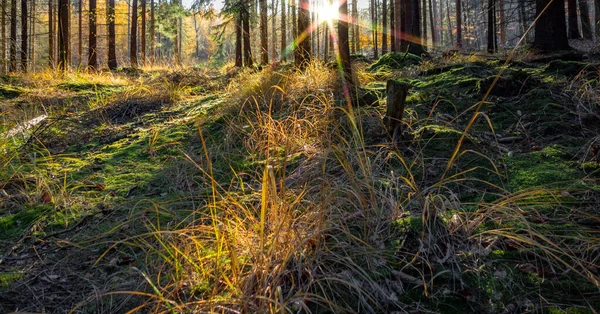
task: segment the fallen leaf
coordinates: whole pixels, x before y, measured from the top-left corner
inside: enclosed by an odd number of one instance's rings
[[[46,191],[42,194],[41,199],[42,203],[45,204],[49,204],[53,203],[53,198],[51,194],[47,191]]]

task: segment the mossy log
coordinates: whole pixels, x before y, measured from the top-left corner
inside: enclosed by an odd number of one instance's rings
[[[396,80],[387,80],[386,90],[387,106],[386,115],[384,118],[384,123],[389,134],[395,137],[395,134],[400,134],[400,128],[405,107],[407,95],[409,90],[412,86],[408,83]]]

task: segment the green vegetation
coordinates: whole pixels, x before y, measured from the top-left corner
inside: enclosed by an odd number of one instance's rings
[[[46,112],[49,117],[0,141],[0,311],[86,312],[105,311],[182,312],[236,311],[251,313],[288,312],[314,313],[420,311],[448,313],[504,313],[508,312],[591,313],[599,307],[598,238],[600,191],[598,93],[587,62],[551,60],[512,61],[505,70],[501,61],[459,56],[425,62],[413,55],[389,54],[370,65],[357,62],[357,77],[369,97],[369,106],[350,106],[345,100],[338,72],[316,61],[299,72],[286,65],[261,70],[203,69],[167,72],[151,69],[102,74],[73,73],[65,76],[44,73],[5,79],[6,86],[23,92],[2,98],[3,133]],[[400,139],[392,141],[383,126],[385,80],[401,78],[411,83]],[[29,103],[31,95],[39,95],[39,103]],[[30,304],[36,296],[41,304]]]

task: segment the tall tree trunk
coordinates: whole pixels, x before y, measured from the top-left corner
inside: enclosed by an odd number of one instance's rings
[[[156,54],[155,47],[155,7],[154,0],[150,0],[150,64],[154,64]]]
[[[595,27],[596,41],[599,42],[600,42],[600,0],[596,0],[594,1],[595,15]]]
[[[70,62],[69,58],[70,52],[70,43],[69,24],[70,4],[69,0],[58,0],[58,60],[60,69],[65,70],[70,67]]]
[[[446,8],[448,27],[448,31],[450,42],[451,46],[452,45],[454,41],[453,36],[453,29],[451,21],[450,8],[450,0],[446,0]]]
[[[377,41],[378,37],[377,26],[377,0],[370,0],[370,13],[371,17],[372,33],[372,40],[373,56],[375,59],[378,58],[378,45]]]
[[[271,4],[272,4],[272,11],[271,19],[272,23],[271,30],[271,57],[272,61],[276,61],[276,46],[277,36],[276,27],[278,3],[276,0],[272,0]]]
[[[97,53],[97,13],[96,8],[97,10],[96,0],[89,0],[89,27],[88,50],[88,67],[93,70],[95,70],[98,68]]]
[[[295,49],[295,64],[300,68],[304,68],[310,60],[311,55],[310,46],[311,48],[310,34],[308,34],[308,29],[310,21],[310,6],[308,0],[299,0],[297,28],[298,28],[299,38],[297,39],[299,42]]]
[[[437,38],[435,26],[436,24],[435,11],[436,13],[435,1],[431,0],[429,0],[429,10],[430,20],[431,36],[431,40],[432,46],[436,46],[437,42],[436,40]]]
[[[421,42],[424,47],[428,46],[427,45],[427,9],[426,11],[427,5],[427,0],[423,0],[420,2],[421,8]]]
[[[395,18],[396,11],[395,8],[395,0],[390,0],[390,10],[389,8],[390,14],[390,51],[392,52],[396,52],[397,50],[396,42],[397,40],[396,28],[397,26]]]
[[[48,19],[49,17],[48,26],[49,31],[48,46],[48,63],[50,68],[54,70],[55,64],[55,57],[54,44],[55,40],[54,19],[54,5],[53,0],[48,0]],[[1,0],[5,3],[7,0]],[[3,25],[4,28],[4,22]],[[4,29],[3,32],[4,35]]]
[[[456,33],[457,37],[456,41],[456,45],[458,49],[462,48],[462,15],[461,0],[456,0],[456,25],[457,29]]]
[[[137,38],[138,10],[137,0],[133,0],[131,10],[131,19],[130,24],[131,28],[130,33],[131,34],[130,39],[130,59],[131,67],[135,68],[138,66],[137,55]]]
[[[130,0],[126,0],[127,8],[127,39],[130,39],[126,42],[128,42],[128,50],[130,53],[131,49],[131,39],[130,41],[131,35],[131,24],[130,20],[131,12]]]
[[[352,18],[354,22],[353,25],[353,53],[361,53],[360,38],[360,32],[359,23],[358,21],[360,20],[358,14],[358,1],[356,0],[352,0]]]
[[[588,5],[587,0],[578,0],[582,29],[583,37],[588,40],[592,40],[593,39],[593,35],[590,18]]]
[[[237,12],[237,15],[235,19],[235,41],[236,39],[235,46],[235,66],[238,67],[242,67],[243,63],[242,54],[242,24],[242,16],[241,12]]]
[[[2,24],[1,27],[1,33],[2,31],[1,38],[1,56],[2,62],[0,66],[1,66],[1,71],[2,75],[6,75],[8,71],[7,67],[6,50],[6,8],[7,2],[6,0],[2,0],[1,2],[2,10],[2,14],[0,18],[1,19],[0,23]]]
[[[348,23],[348,19],[339,19],[338,22],[339,53],[340,54],[341,64],[343,70],[344,78],[346,85],[345,91],[347,99],[350,100],[350,96],[353,91],[353,79],[350,56]],[[339,16],[348,16],[348,10],[347,1],[340,1],[339,12]]]
[[[403,45],[404,39],[403,41],[404,34],[403,19],[403,15],[404,9],[402,8],[403,2],[402,0],[394,0],[394,11],[395,11],[394,15],[395,21],[394,20],[395,32],[394,30],[395,36],[395,41],[393,44],[397,52],[401,52],[403,49]]]
[[[108,65],[109,69],[113,70],[117,68],[116,47],[115,13],[115,0],[107,0],[107,8],[108,30]]]
[[[261,65],[265,65],[268,64],[268,38],[267,31],[268,33],[267,18],[267,0],[259,0],[260,10],[260,33],[261,55]]]
[[[579,31],[577,13],[577,0],[567,0],[568,4],[568,38],[573,39],[577,39],[581,38],[581,35]]]
[[[500,46],[502,46],[506,45],[506,28],[505,9],[505,5],[504,0],[499,0],[498,5],[499,3],[499,9],[500,29]]]
[[[29,42],[30,48],[30,64],[31,64],[30,68],[34,71],[35,71],[36,56],[36,52],[35,50],[36,46],[35,44],[36,30],[35,26],[36,6],[36,2],[35,0],[31,0],[30,19],[30,44]]]
[[[549,52],[559,50],[569,49],[565,17],[564,2],[563,0],[536,0],[536,16],[540,16],[537,23],[535,25],[535,35],[533,47],[544,52]],[[545,13],[541,14],[545,7],[549,6]]]
[[[27,0],[21,0],[21,69],[23,72],[27,72],[28,66],[28,6]]]
[[[286,41],[287,32],[286,9],[287,9],[285,0],[281,0],[282,5],[281,20],[281,59],[282,61],[286,61],[286,53],[287,39]]]
[[[242,16],[243,38],[243,45],[244,63],[245,67],[252,67],[253,64],[251,47],[250,40],[250,36],[249,9],[247,4],[244,4],[241,12]]]
[[[495,17],[494,11],[494,7],[495,5],[494,0],[488,0],[487,15],[487,49],[488,53],[494,53],[495,49],[494,48],[494,36],[495,38],[494,26],[496,22]]]
[[[82,28],[83,22],[82,23],[83,17],[83,0],[79,0],[78,13],[78,68],[81,68],[82,64],[83,52],[83,26]]]
[[[381,37],[382,45],[382,52],[381,50],[382,55],[387,53],[388,51],[388,24],[387,26],[388,21],[387,17],[388,15],[388,11],[387,0],[383,0],[382,3],[382,39]]]
[[[291,0],[291,21],[290,21],[292,25],[292,41],[296,41],[298,37],[297,18],[297,8],[298,0]]]
[[[141,28],[140,32],[141,44],[141,63],[143,67],[146,63],[146,0],[141,0]]]
[[[11,0],[11,10],[10,15],[11,13],[10,32],[10,41],[9,46],[10,63],[9,72],[13,72],[17,71],[17,13],[17,7],[16,0]]]

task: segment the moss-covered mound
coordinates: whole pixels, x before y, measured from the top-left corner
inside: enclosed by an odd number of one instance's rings
[[[373,72],[382,68],[399,69],[410,65],[419,64],[422,60],[422,58],[416,55],[408,53],[400,53],[394,52],[383,55],[367,69]]]
[[[0,97],[10,99],[19,97],[23,92],[22,90],[17,87],[13,86],[4,85],[0,85]]]

